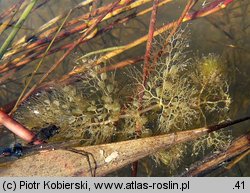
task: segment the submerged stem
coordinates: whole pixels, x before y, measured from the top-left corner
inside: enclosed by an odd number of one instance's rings
[[[13,29],[9,35],[8,37],[3,44],[0,49],[0,61],[1,59],[9,46],[15,37],[18,32],[20,28],[23,24],[27,18],[31,11],[34,6],[38,0],[32,0],[28,6],[26,8],[15,25]]]

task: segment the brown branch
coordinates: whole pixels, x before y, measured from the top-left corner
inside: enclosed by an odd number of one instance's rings
[[[219,167],[220,164],[228,160],[245,152],[250,149],[250,134],[248,134],[243,136],[242,136],[234,140],[230,146],[224,151],[216,155],[213,155],[204,159],[203,161],[196,164],[189,169],[186,173],[182,174],[182,176],[203,176],[208,173],[212,170]]]
[[[159,1],[158,0],[154,0],[153,4],[153,8],[150,20],[149,30],[148,34],[148,38],[146,46],[146,50],[144,58],[143,75],[143,85],[145,85],[149,74],[150,68],[150,57],[152,46],[153,39],[154,35],[156,19],[158,4]]]
[[[227,7],[228,5],[234,1],[235,0],[215,0],[215,1],[209,4],[209,5],[202,9],[193,13],[188,13],[183,20],[183,21],[187,21],[192,20],[195,18],[205,17],[206,16],[216,12]]]
[[[4,169],[0,168],[1,176],[68,176],[103,176],[119,169],[135,161],[152,154],[159,150],[169,148],[177,144],[194,140],[211,132],[211,128],[215,128],[218,130],[231,124],[228,121],[227,124],[217,125],[216,126],[204,127],[196,129],[157,136],[113,143],[83,147],[80,147],[68,149],[60,148],[62,149],[51,147],[51,151],[43,151],[43,149],[37,154],[31,153],[30,155],[26,155],[23,159],[19,159],[9,165],[10,166]]]
[[[150,21],[148,33],[148,38],[146,46],[146,51],[144,57],[143,76],[143,85],[145,85],[150,72],[150,57],[152,46],[153,39],[154,35],[156,19],[158,6],[159,1],[158,0],[154,0],[153,5]],[[138,161],[135,162],[131,164],[131,176],[135,177],[136,176],[137,176]],[[143,89],[140,85],[137,92],[142,94],[139,95],[139,103],[141,109],[141,102],[144,94]],[[135,131],[139,137],[142,131],[142,125],[139,124],[135,124],[137,125]]]

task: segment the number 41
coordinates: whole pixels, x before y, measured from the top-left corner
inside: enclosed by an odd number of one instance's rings
[[[241,189],[245,189],[245,186],[244,181],[239,182],[241,181],[237,181],[235,185],[235,188]]]

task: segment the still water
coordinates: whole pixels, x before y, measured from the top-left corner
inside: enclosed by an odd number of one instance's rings
[[[183,24],[182,28],[186,31],[185,35],[188,39],[188,57],[193,59],[211,54],[220,55],[226,66],[226,70],[228,75],[229,91],[232,100],[228,114],[231,119],[236,119],[250,114],[250,68],[249,64],[250,58],[250,6],[248,0],[243,0],[234,2],[226,8],[207,17],[194,20],[187,23]],[[150,12],[146,14],[130,20],[126,23],[120,24],[75,49],[66,59],[63,63],[52,75],[48,77],[47,81],[58,79],[64,74],[72,70],[77,64],[76,59],[88,53],[93,51],[112,47],[125,45],[146,34],[147,34],[150,17]],[[54,18],[58,15],[67,13],[67,11],[82,2],[81,0],[75,0],[71,1],[65,0],[56,1],[50,0],[45,1],[37,1],[42,5],[31,13],[15,38],[14,43],[25,35],[29,38],[29,42],[36,41],[34,34],[38,31],[40,26]],[[36,60],[27,64],[20,70],[16,72],[15,77],[8,79],[5,83],[0,85],[0,106],[5,105],[16,99],[20,94],[35,65],[40,60]],[[181,172],[190,165],[189,160],[189,156],[186,156],[180,165],[173,171],[161,165],[157,165],[152,159],[144,159],[139,163],[138,175],[141,176],[149,175],[154,176],[160,176],[175,175]],[[172,1],[159,8],[157,16],[157,28],[165,24],[176,20],[180,15],[185,5],[185,1]],[[221,174],[215,171],[209,175],[216,176],[220,175],[229,176],[250,176],[249,158],[249,154],[231,170],[228,172]],[[121,54],[116,57],[112,58],[111,64],[114,64],[127,58],[131,58],[145,54],[145,44],[142,44]],[[41,67],[32,82],[35,83],[41,76],[53,64],[61,57],[64,51],[60,51],[46,57]],[[232,127],[232,131],[233,139],[249,131],[249,122],[245,122]],[[13,136],[6,131],[2,131],[0,141],[1,146],[7,146],[13,142]],[[69,18],[72,19],[90,11],[90,6],[85,6],[80,8],[75,9]],[[18,2],[4,0],[0,2],[0,14],[5,11],[11,6]],[[71,35],[58,43],[59,47],[65,44],[71,43],[78,37],[79,32]],[[122,14],[128,15],[142,10],[151,6],[152,1],[135,9]],[[11,22],[9,28],[2,33],[0,37],[0,45],[4,42],[12,29]],[[118,171],[111,175],[126,176],[131,175],[128,167]],[[117,75],[120,82],[127,81],[127,77],[123,73],[118,70]],[[196,6],[193,11],[212,1],[205,1]],[[98,1],[97,6],[101,6],[113,1]],[[7,59],[10,60],[22,55],[21,53]],[[56,22],[53,26],[60,26],[62,22]],[[42,36],[46,38],[46,33]],[[198,122],[193,124],[197,126]],[[105,27],[105,24],[100,25]]]

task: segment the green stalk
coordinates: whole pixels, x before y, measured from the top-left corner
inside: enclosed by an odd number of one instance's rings
[[[126,46],[114,46],[116,47],[111,47],[95,51],[91,52],[88,53],[83,56],[82,56],[75,61],[83,60],[82,59],[90,57],[90,56],[106,52],[113,51],[118,49],[122,49]]]
[[[68,13],[64,20],[63,21],[61,25],[54,36],[52,40],[48,46],[42,58],[35,68],[36,69],[32,72],[31,76],[25,86],[17,101],[10,114],[12,114],[17,108],[20,103],[21,100],[32,80],[35,75],[43,62],[47,53],[50,49],[56,38],[63,27],[68,18],[72,12],[73,9],[71,9]]]
[[[31,11],[34,6],[38,0],[31,0],[30,4],[28,5],[22,14],[12,30],[8,37],[3,44],[0,49],[0,60],[1,60],[7,49],[15,37],[17,33],[21,27]]]

